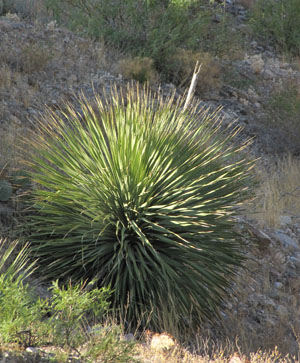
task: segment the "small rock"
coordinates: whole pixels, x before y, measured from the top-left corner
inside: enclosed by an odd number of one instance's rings
[[[168,334],[167,333],[164,333],[160,334],[156,334],[152,337],[150,345],[151,349],[158,351],[167,351],[175,347],[175,342],[173,338]]]
[[[245,116],[246,114],[247,116],[247,112],[248,113],[246,109],[242,108],[239,109],[240,114]]]
[[[243,22],[245,22],[247,20],[247,16],[243,14],[241,14],[237,16],[238,21]]]
[[[243,98],[241,98],[240,101],[243,105],[247,107],[248,105],[249,107],[249,101]]]
[[[296,249],[299,249],[300,247],[298,243],[282,231],[281,230],[277,230],[275,233],[277,240],[287,247],[292,247]]]
[[[17,125],[21,125],[22,123],[20,119],[14,115],[10,115],[10,118],[11,122]]]
[[[11,21],[20,22],[20,19],[17,14],[8,12],[5,16],[7,19]]]
[[[34,354],[38,354],[39,353],[39,349],[34,347],[28,347],[26,348],[26,352],[28,352]]]
[[[288,311],[286,307],[282,305],[278,305],[276,308],[276,311],[280,319],[284,320],[289,316]]]
[[[291,225],[292,224],[292,220],[290,216],[281,216],[279,217],[280,221],[280,225],[283,227],[287,225]]]
[[[291,228],[286,228],[285,231],[285,233],[291,237],[291,238],[296,237]]]
[[[264,302],[264,304],[265,308],[269,310],[269,311],[273,311],[276,307],[276,305],[274,301],[272,301],[274,300],[270,298],[266,298]]]
[[[289,256],[289,260],[296,268],[300,268],[300,259],[293,256],[291,256],[290,258]]]
[[[252,101],[253,102],[257,102],[260,98],[260,96],[251,88],[249,88],[247,94],[248,92],[248,99]]]
[[[273,256],[273,260],[277,266],[281,265],[282,267],[286,262],[286,255],[281,252],[282,251],[276,251]]]
[[[230,359],[228,362],[229,363],[244,363],[243,360],[242,361],[238,353],[234,353],[234,354]]]
[[[268,249],[272,241],[271,239],[266,233],[252,225],[253,224],[249,224],[249,230],[257,239],[258,243],[258,247],[263,250]]]
[[[277,282],[274,283],[275,288],[280,290],[281,288],[282,290],[283,284],[282,283],[277,281]]]
[[[291,66],[290,65],[289,63],[281,63],[280,66],[280,68],[287,69]]]
[[[56,21],[55,20],[50,22],[49,22],[46,27],[46,30],[49,31],[54,31],[57,25]]]
[[[256,74],[257,74],[261,73],[264,67],[264,62],[262,58],[261,54],[257,54],[259,55],[256,55],[249,57],[250,65],[251,70]]]
[[[129,334],[126,334],[123,336],[122,337],[123,340],[126,341],[134,341],[134,335],[131,333],[127,333]]]
[[[263,76],[265,80],[270,80],[274,78],[275,78],[275,76],[273,72],[270,70],[268,69],[264,71]]]
[[[215,14],[212,19],[213,22],[220,23],[222,20],[221,16],[219,14]]]

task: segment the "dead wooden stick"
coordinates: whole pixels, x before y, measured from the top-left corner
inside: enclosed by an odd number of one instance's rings
[[[191,82],[188,92],[187,96],[183,109],[183,111],[185,111],[190,103],[195,91],[196,86],[201,68],[202,64],[198,64],[200,63],[197,60],[195,67]]]

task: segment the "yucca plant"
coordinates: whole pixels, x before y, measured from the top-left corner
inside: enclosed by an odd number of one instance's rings
[[[29,264],[29,244],[25,243],[22,248],[18,248],[19,244],[18,240],[9,243],[7,239],[0,239],[0,273],[2,285],[4,281],[11,285],[14,281],[18,284],[22,284],[23,280],[28,277],[33,273],[34,269],[35,262]],[[19,249],[19,251],[14,258],[13,256],[16,249]]]
[[[118,310],[127,322],[148,321],[153,328],[162,328],[161,312],[166,311],[176,327],[192,318],[195,323],[216,313],[228,290],[233,275],[244,259],[242,243],[233,229],[233,217],[239,204],[247,196],[251,178],[249,171],[252,164],[239,157],[241,149],[233,146],[232,140],[237,130],[221,132],[218,112],[200,109],[197,103],[187,111],[182,111],[184,98],[175,99],[174,95],[166,99],[148,90],[132,86],[122,92],[115,89],[103,98],[96,96],[92,103],[80,97],[80,110],[69,104],[61,112],[60,116],[50,110],[40,119],[37,133],[32,138],[30,160],[31,176],[35,186],[32,192],[33,202],[27,222],[30,227],[29,238],[34,258],[39,257],[40,268],[44,276],[51,278],[97,279],[99,286],[110,286],[112,290],[112,307]]]

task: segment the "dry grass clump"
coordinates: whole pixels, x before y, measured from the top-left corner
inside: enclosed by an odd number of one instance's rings
[[[41,45],[36,43],[33,44],[27,44],[22,47],[20,57],[18,61],[18,67],[21,72],[25,73],[30,74],[34,72],[38,72],[44,70],[47,65],[48,61],[52,58],[49,50]]]
[[[200,95],[203,95],[213,90],[218,90],[221,86],[221,68],[219,64],[209,52],[196,52],[189,50],[178,48],[176,54],[169,59],[168,70],[165,75],[166,76],[166,80],[171,81],[179,87],[188,87],[197,61],[201,62],[201,70],[196,88],[196,92]],[[119,66],[120,72],[127,78],[134,79],[142,83],[149,82],[150,84],[154,84],[158,82],[160,77],[155,67],[153,59],[146,57],[136,57],[132,58],[127,58],[120,61]]]
[[[201,65],[201,69],[196,88],[197,94],[202,95],[212,90],[218,90],[221,86],[221,69],[220,65],[209,52],[196,52],[189,50],[182,49],[178,49],[177,53],[171,58],[170,63],[172,64],[171,77],[174,83],[182,86],[187,87],[192,77],[196,62],[198,61]]]
[[[155,69],[154,62],[151,58],[145,57],[136,57],[132,58],[128,58],[124,59],[119,62],[119,68],[121,73],[127,78],[133,79],[142,83],[149,82],[149,84],[156,84],[159,80],[159,75]]]
[[[300,158],[289,156],[279,159],[276,164],[273,165],[269,171],[262,169],[258,171],[258,175],[261,181],[261,185],[257,191],[257,196],[254,207],[256,212],[253,216],[259,221],[262,226],[267,225],[271,227],[278,227],[280,223],[279,217],[282,215],[300,216]]]

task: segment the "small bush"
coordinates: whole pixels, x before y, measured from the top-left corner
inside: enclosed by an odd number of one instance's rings
[[[25,278],[32,274],[35,264],[28,264],[28,244],[24,245],[18,254],[13,253],[18,246],[18,242],[14,242],[7,246],[7,241],[2,240],[0,246],[0,344],[18,344],[24,348],[30,346],[51,345],[62,348],[55,350],[66,360],[75,353],[88,362],[93,362],[100,358],[102,362],[134,362],[134,342],[120,341],[120,337],[123,333],[120,327],[113,324],[109,326],[105,325],[104,317],[107,313],[109,304],[107,300],[110,294],[109,288],[98,289],[94,288],[89,291],[90,286],[83,283],[75,285],[59,286],[57,281],[52,283],[51,300],[42,300],[38,298],[29,284],[24,282]]]
[[[280,87],[272,92],[271,96],[265,107],[266,114],[265,125],[267,128],[264,133],[265,137],[269,137],[270,140],[266,140],[267,147],[267,151],[274,153],[287,153],[289,152],[296,155],[300,155],[300,146],[299,142],[300,138],[300,123],[299,119],[300,115],[300,89],[296,82],[287,81]]]
[[[175,84],[187,87],[191,80],[195,66],[195,65],[198,60],[201,65],[201,69],[196,87],[198,94],[202,95],[212,90],[219,90],[221,85],[221,68],[217,61],[208,53],[189,51],[191,50],[178,49],[176,53],[170,60],[173,68],[170,77]]]
[[[34,323],[41,318],[41,310],[33,302],[33,298],[29,291],[27,286],[23,284],[24,279],[30,275],[33,271],[34,264],[27,264],[29,248],[26,244],[13,259],[13,256],[18,245],[18,241],[12,242],[9,246],[7,240],[1,240],[0,243],[0,327],[0,342],[20,343],[24,345],[32,343],[31,336],[28,331]]]
[[[17,60],[17,64],[18,70],[24,73],[29,74],[36,72],[42,71],[47,65],[51,57],[49,50],[41,45],[37,44],[32,44],[30,45],[26,44],[21,48],[21,52],[19,57]]]
[[[158,83],[159,77],[155,69],[153,60],[149,58],[145,57],[136,57],[134,58],[123,59],[119,64],[119,67],[122,74],[127,78],[133,79],[142,83],[149,82],[149,84],[153,84]]]
[[[163,321],[172,321],[175,329],[179,326],[185,326],[189,316],[196,323],[217,313],[219,304],[225,297],[236,269],[243,261],[243,247],[233,228],[234,223],[232,217],[240,201],[246,197],[251,178],[248,173],[249,163],[240,158],[233,161],[232,156],[239,155],[239,149],[230,144],[233,134],[225,135],[219,132],[217,114],[205,110],[199,111],[197,105],[182,113],[183,98],[173,105],[173,98],[166,99],[145,89],[130,88],[122,97],[115,90],[102,101],[97,95],[93,106],[85,99],[80,99],[81,115],[69,104],[62,119],[51,111],[40,121],[38,133],[32,137],[32,151],[29,157],[32,178],[36,186],[32,193],[34,204],[28,217],[29,239],[32,244],[32,255],[40,258],[40,268],[45,276],[78,279],[97,279],[99,286],[110,286],[113,292],[111,296],[112,306],[128,324],[149,323],[154,329],[164,329]],[[162,311],[169,316],[161,320]]]
[[[300,2],[297,0],[280,0],[276,1],[272,0],[257,0],[256,4],[253,7],[251,13],[250,23],[255,31],[268,42],[271,42],[279,48],[283,52],[287,52],[296,55],[300,55],[300,30],[299,26],[300,20]]]
[[[109,288],[104,288],[100,290],[95,288],[87,292],[83,283],[73,286],[70,281],[67,287],[58,285],[58,281],[52,283],[52,289],[51,287],[52,296],[50,308],[51,316],[47,325],[47,328],[52,336],[51,340],[53,344],[62,347],[76,349],[81,345],[87,341],[87,336],[89,335],[88,324],[93,324],[102,320],[104,315],[107,311],[109,305],[107,301],[109,294]]]

